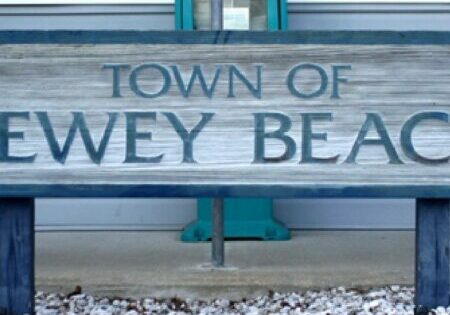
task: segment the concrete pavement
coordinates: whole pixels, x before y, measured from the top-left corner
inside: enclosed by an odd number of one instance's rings
[[[356,287],[368,287],[395,284],[413,284],[414,268],[414,231],[294,231],[292,240],[284,242],[234,241],[226,242],[226,269],[214,270],[209,265],[211,248],[209,243],[180,243],[179,232],[37,232],[36,237],[36,282],[38,290],[70,292],[77,285],[82,286],[84,291],[95,295],[120,296],[175,296],[208,299],[216,297],[238,298],[267,292],[267,290],[286,291],[337,286]]]

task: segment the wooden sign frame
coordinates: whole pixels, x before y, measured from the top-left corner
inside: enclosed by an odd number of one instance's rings
[[[417,199],[417,216],[416,295],[417,313],[423,312],[430,307],[450,305],[450,261],[449,257],[450,231],[450,185],[422,184],[381,184],[355,185],[351,183],[335,185],[317,183],[305,185],[260,183],[256,184],[138,184],[57,184],[51,182],[35,184],[0,183],[0,313],[11,314],[33,314],[34,305],[34,198],[45,197],[218,197],[236,197],[315,198],[412,198]],[[450,46],[450,32],[373,32],[367,31],[325,32],[180,32],[98,31],[0,31],[0,45],[43,44],[61,45],[68,44],[87,44],[91,45],[114,44],[148,44],[237,45],[251,44],[272,45],[294,44],[303,45],[391,45]]]

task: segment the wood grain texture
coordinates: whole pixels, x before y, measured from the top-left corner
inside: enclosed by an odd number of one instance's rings
[[[423,311],[440,306],[448,306],[450,303],[450,262],[449,257],[450,235],[450,199],[418,199],[416,203],[416,287],[415,304]]]
[[[0,310],[3,310],[4,314],[13,315],[34,314],[34,200],[29,198],[0,198]]]
[[[0,44],[0,111],[30,111],[30,121],[12,120],[11,129],[24,132],[25,140],[11,140],[11,154],[22,156],[38,153],[34,163],[1,163],[0,185],[37,185],[44,184],[67,185],[173,185],[326,185],[338,187],[377,185],[448,186],[450,182],[450,164],[423,165],[407,158],[399,145],[400,127],[413,114],[424,111],[439,111],[448,113],[450,102],[449,46],[393,45],[244,45],[235,46],[219,45],[92,45]],[[152,99],[138,97],[129,88],[127,70],[121,75],[121,98],[112,98],[112,71],[100,70],[104,63],[129,63],[132,67],[145,63],[158,63],[166,66],[178,65],[186,82],[194,64],[201,64],[205,70],[207,82],[211,80],[217,64],[222,65],[223,71],[212,100],[205,96],[196,81],[190,98],[181,96],[174,79],[167,95]],[[59,142],[63,144],[72,118],[70,112],[79,111],[84,113],[94,141],[97,146],[107,122],[107,111],[120,113],[101,165],[91,162],[78,133],[64,166],[53,159],[41,127],[35,115],[35,111],[47,111]],[[297,142],[297,150],[291,161],[273,164],[252,164],[254,156],[254,128],[253,113],[272,112],[287,114],[292,121],[292,129],[287,133]],[[331,81],[324,95],[310,100],[299,99],[290,94],[285,82],[289,69],[300,63],[320,64],[332,79],[331,66],[335,64],[350,64],[353,70],[342,72],[349,82],[340,84],[341,99],[331,99]],[[344,163],[368,112],[378,113],[383,119],[396,150],[404,164],[390,166],[384,149],[379,146],[363,147],[354,165]],[[165,154],[160,163],[123,163],[125,156],[125,111],[156,111],[156,122],[140,122],[139,129],[152,132],[152,141],[138,140],[139,154],[145,156]],[[314,121],[314,132],[328,132],[328,141],[313,140],[313,151],[315,156],[339,156],[336,164],[300,164],[302,120],[299,113],[332,112],[334,121]],[[448,124],[425,120],[414,133],[414,142],[418,151],[433,158],[449,156],[450,152],[450,132]],[[161,112],[175,112],[189,131],[197,124],[203,111],[216,114],[194,142],[195,164],[182,163],[182,143],[176,132]],[[254,83],[256,63],[264,65],[262,99],[255,98],[242,83],[236,80],[236,98],[228,98],[227,64],[236,64]],[[139,80],[145,90],[158,89],[161,83],[155,73],[148,73]],[[278,155],[285,149],[279,141],[267,140],[267,155]],[[313,89],[317,86],[317,73],[305,72],[301,85]],[[268,131],[278,128],[277,122],[267,122]]]

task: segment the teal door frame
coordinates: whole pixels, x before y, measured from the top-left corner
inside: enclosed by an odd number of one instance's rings
[[[193,1],[195,0],[176,0],[175,3],[175,26],[177,30],[193,30],[194,28],[194,22]]]
[[[267,27],[268,31],[285,31],[288,29],[288,25],[287,20],[288,22],[287,0],[267,0]]]
[[[288,29],[288,23],[287,0],[267,0],[267,27],[268,31],[284,31]],[[175,0],[175,26],[177,30],[195,30],[194,12],[194,8],[193,4],[194,0]]]
[[[286,240],[290,239],[290,234],[288,229],[273,217],[273,201],[269,198],[226,198],[224,203],[225,229],[225,238],[230,239]],[[207,241],[211,239],[212,223],[212,199],[208,198],[202,198],[197,200],[197,219],[186,227],[181,236],[182,241],[189,242]],[[267,27],[268,31],[274,31],[287,30],[287,7],[286,0],[267,0]],[[195,30],[195,25],[193,0],[176,0],[175,5],[175,22],[177,30]]]

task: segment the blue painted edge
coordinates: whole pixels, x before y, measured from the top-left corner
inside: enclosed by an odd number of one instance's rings
[[[446,198],[450,197],[450,185],[427,185],[423,186],[415,185],[301,185],[250,185],[246,184],[230,185],[182,185],[172,184],[168,185],[148,184],[137,185],[113,184],[88,184],[60,185],[56,184],[42,185],[33,184],[13,185],[1,184],[0,189],[0,196],[15,197],[52,197],[56,198],[71,197],[103,197],[107,198],[114,197],[175,197],[186,198],[209,197],[263,197],[286,198]]]
[[[39,31],[6,30],[0,32],[0,44],[132,44],[233,44],[306,44],[373,45],[387,44],[410,45],[450,45],[450,32],[426,31],[407,31],[403,32],[389,31],[279,31],[271,32],[239,31],[127,31],[97,31],[83,30]]]

